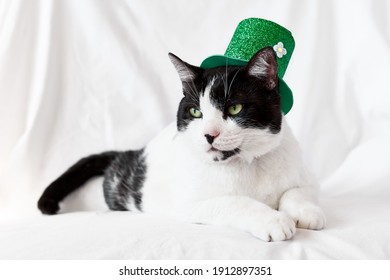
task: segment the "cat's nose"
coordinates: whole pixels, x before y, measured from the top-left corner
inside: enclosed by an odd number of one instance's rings
[[[218,137],[219,135],[219,133],[215,133],[211,134],[206,134],[204,135],[208,143],[211,144],[213,143],[214,139]]]

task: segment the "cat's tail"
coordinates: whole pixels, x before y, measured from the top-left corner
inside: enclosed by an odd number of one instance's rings
[[[38,207],[42,213],[51,215],[57,213],[59,209],[59,203],[69,194],[80,187],[90,179],[93,177],[103,175],[106,169],[119,153],[120,152],[104,152],[104,153],[92,155],[81,159],[72,166],[46,188],[38,202]]]

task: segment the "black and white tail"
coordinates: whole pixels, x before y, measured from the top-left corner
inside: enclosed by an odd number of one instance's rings
[[[57,213],[59,209],[59,203],[68,195],[80,187],[90,179],[96,176],[100,176],[104,175],[106,169],[117,156],[120,153],[111,151],[93,155],[83,158],[77,162],[72,166],[57,179],[48,186],[43,193],[38,202],[38,207],[42,213],[51,215]]]

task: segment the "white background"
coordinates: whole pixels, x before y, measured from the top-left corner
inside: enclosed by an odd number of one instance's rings
[[[223,54],[239,21],[249,17],[260,17],[274,21],[288,28],[294,34],[296,46],[284,79],[293,91],[295,103],[287,118],[302,147],[306,161],[321,183],[322,202],[328,217],[328,229],[320,233],[296,233],[305,246],[305,235],[312,239],[313,250],[301,256],[297,251],[274,256],[297,258],[313,257],[390,258],[389,238],[390,192],[390,69],[390,2],[385,0],[362,1],[314,1],[310,0],[290,1],[215,1],[181,1],[177,0],[155,1],[44,1],[0,0],[0,219],[16,221],[11,224],[3,224],[2,229],[21,229],[16,219],[40,216],[35,203],[45,187],[80,157],[105,150],[122,150],[142,147],[164,127],[175,119],[177,104],[181,97],[180,81],[167,56],[170,51],[188,62],[198,66],[204,58],[214,54]],[[101,209],[102,196],[98,194],[91,196],[85,191],[72,196],[67,202],[70,210]],[[80,214],[81,220],[75,223],[80,227],[92,214]],[[341,249],[334,254],[327,252],[330,243]],[[324,247],[315,247],[319,240],[323,241],[324,233],[327,238]],[[35,228],[37,237],[46,228],[43,224],[41,228]],[[16,258],[21,255],[10,250],[7,254]],[[55,229],[47,236],[43,235],[41,242],[56,233]],[[20,235],[13,240],[18,243],[25,235]],[[218,257],[217,253],[199,257]],[[367,239],[379,244],[364,244]],[[36,257],[32,252],[23,257]],[[109,220],[122,219],[116,215]],[[91,188],[101,193],[100,187]],[[50,257],[62,257],[53,253]]]

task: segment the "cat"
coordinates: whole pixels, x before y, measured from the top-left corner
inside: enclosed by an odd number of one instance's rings
[[[278,90],[277,61],[273,48],[267,47],[258,51],[245,66],[231,66],[203,69],[187,63],[169,52],[169,56],[179,75],[183,86],[183,96],[178,107],[176,123],[171,124],[141,150],[120,152],[111,151],[93,155],[81,159],[47,187],[38,202],[38,208],[45,214],[56,214],[61,200],[95,176],[104,176],[103,188],[106,204],[113,210],[143,212],[171,216],[184,221],[195,223],[230,226],[243,230],[264,241],[280,241],[292,238],[298,228],[321,230],[325,225],[325,215],[317,203],[317,183],[304,167],[299,146],[291,131],[281,110],[281,102]]]

